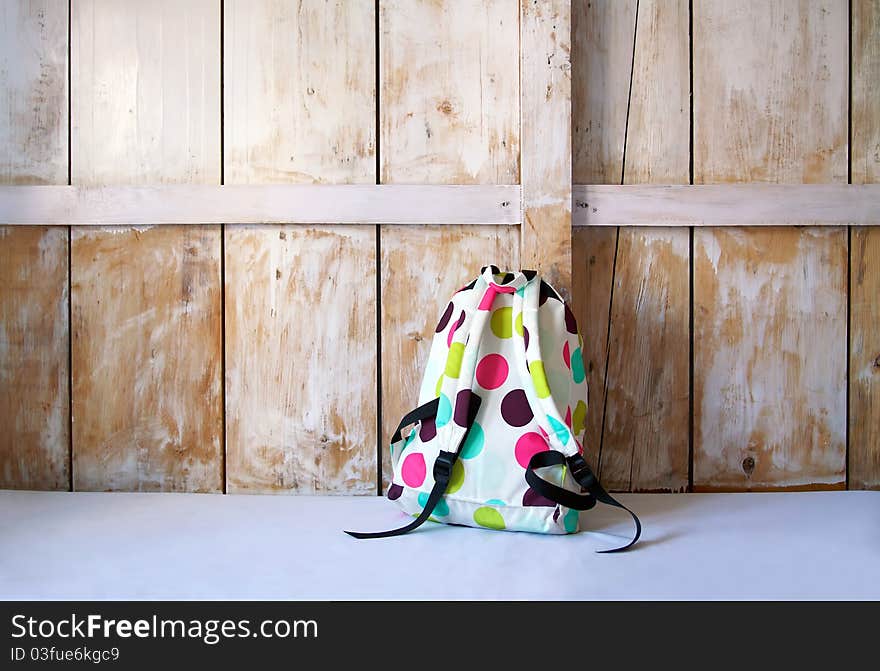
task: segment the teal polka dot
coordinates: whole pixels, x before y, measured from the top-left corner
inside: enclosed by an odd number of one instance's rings
[[[557,438],[562,445],[566,445],[569,439],[570,435],[567,427],[554,418],[548,415],[547,419]]]
[[[449,508],[445,498],[440,498],[436,505],[432,514],[434,516],[447,516],[449,513]],[[418,494],[417,501],[423,509],[427,503],[429,497],[429,493],[422,492]]]
[[[572,375],[575,383],[580,384],[585,378],[585,374],[582,350],[579,346],[571,355],[570,361],[571,365]]]
[[[563,519],[564,528],[567,533],[574,533],[578,530],[579,515],[577,510],[570,509],[565,515]]]
[[[452,414],[452,406],[450,401],[444,393],[439,396],[439,403],[435,426],[440,427],[445,425],[450,421]]]
[[[504,501],[497,499],[493,499],[486,501],[486,505],[493,505],[506,506],[506,504]]]
[[[480,454],[483,449],[485,440],[484,432],[480,424],[475,422],[469,431],[468,436],[462,448],[460,455],[461,459],[470,459],[475,457]]]

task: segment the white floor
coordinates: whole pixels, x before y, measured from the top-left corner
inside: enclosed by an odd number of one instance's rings
[[[0,492],[0,598],[5,599],[575,599],[880,599],[880,492],[666,495],[621,495],[642,517],[645,535],[633,552],[607,555],[593,553],[630,531],[623,514],[603,506],[582,516],[588,532],[566,537],[488,531],[429,523],[407,537],[357,541],[343,534],[341,529],[372,530],[388,528],[405,520],[393,504],[381,498]]]

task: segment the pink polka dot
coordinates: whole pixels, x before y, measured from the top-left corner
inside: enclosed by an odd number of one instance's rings
[[[416,452],[406,457],[402,465],[401,473],[404,481],[407,486],[415,488],[420,487],[424,482],[426,475],[426,466],[423,454]]]
[[[476,377],[479,384],[484,388],[490,390],[500,387],[506,381],[509,371],[509,367],[507,361],[502,355],[493,353],[485,356],[479,363],[476,370]]]
[[[546,441],[540,434],[533,432],[529,432],[520,437],[517,441],[515,448],[515,456],[518,462],[523,468],[527,467],[533,455],[539,452],[547,450],[548,446]]]
[[[571,408],[569,407],[568,406],[567,411],[565,417],[565,423],[570,430],[572,427],[572,423]]]
[[[563,355],[563,359],[566,365],[569,369],[571,368],[570,357],[570,350],[569,345],[567,340],[564,345],[562,355]]]

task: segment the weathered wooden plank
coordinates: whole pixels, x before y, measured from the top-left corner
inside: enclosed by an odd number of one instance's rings
[[[219,227],[117,228],[121,241],[114,238],[114,229],[73,228],[72,305],[73,345],[74,488],[79,490],[164,491],[222,491],[222,424],[220,375],[221,313]]]
[[[592,363],[590,425],[594,433],[592,449],[599,453],[599,474],[606,486],[618,489],[681,491],[688,485],[689,358],[689,241],[686,229],[622,228],[614,242],[597,231],[577,240],[577,246],[599,241],[598,255],[585,248],[575,249],[605,267],[589,269],[589,276],[612,279],[585,288],[591,296],[576,303],[582,320],[593,326],[604,308],[604,332],[594,331],[588,349]],[[597,142],[585,134],[579,137],[577,174],[613,182],[684,183],[688,181],[689,94],[688,33],[688,7],[686,2],[638,2],[637,11],[627,12],[623,3],[583,3],[578,12],[591,28],[575,34],[582,39],[603,35],[578,46],[574,69],[578,88],[595,91],[590,108],[574,110],[580,124],[588,128],[596,126],[620,135]],[[599,212],[595,203],[576,198],[576,211],[587,209],[591,217]],[[624,54],[619,44],[630,44],[629,54]],[[614,81],[607,80],[609,71],[617,74]],[[606,52],[615,45],[613,58]]]
[[[435,328],[448,298],[479,273],[481,258],[484,266],[491,263],[506,268],[519,268],[519,233],[514,227],[498,227],[474,229],[462,226],[383,228],[382,246],[382,349],[381,356],[385,373],[382,397],[384,439],[383,446],[387,444],[401,417],[415,407]],[[383,479],[387,485],[391,478],[390,453],[383,449]]]
[[[853,228],[851,236],[850,390],[849,457],[849,487],[855,489],[880,489],[880,297],[880,229]],[[853,183],[877,185],[880,181],[880,98],[877,94],[877,83],[880,79],[880,2],[876,0],[855,0],[852,4],[852,116],[851,178]],[[875,212],[874,221],[865,223],[880,224],[880,212]]]
[[[738,226],[876,225],[880,217],[880,184],[853,185],[843,184],[777,184],[746,183],[740,184],[662,185],[573,185],[573,226]]]
[[[477,3],[470,0],[446,0],[442,2],[402,0],[380,0],[381,133],[381,183],[386,184],[511,184],[519,182],[519,124],[518,31],[517,0]]]
[[[694,232],[694,485],[696,489],[841,488],[845,480],[846,400],[846,229],[837,228],[765,229],[699,229]],[[846,3],[782,1],[729,3],[718,0],[694,2],[694,176],[697,183],[748,181],[809,183],[846,182],[847,173],[848,12]]]
[[[375,229],[349,226],[302,227],[233,227],[226,230],[227,443],[229,493],[317,493],[376,494],[376,329]]]
[[[94,490],[222,491],[222,459],[220,227],[208,226],[199,228],[75,228],[72,237],[71,262],[74,488]],[[86,0],[72,4],[72,179],[78,185],[169,183],[218,183],[220,170],[219,4],[210,0],[189,3]]]
[[[315,227],[234,226],[226,228],[226,309],[227,476],[229,492],[374,494],[377,487],[377,442],[376,227],[327,226]],[[375,183],[375,7],[373,1],[227,1],[224,34],[226,137],[225,177],[227,183]]]
[[[0,223],[14,224],[87,225],[125,224],[135,225],[228,223],[233,224],[321,224],[329,221],[350,224],[455,224],[482,225],[519,224],[519,185],[474,185],[274,184],[213,186],[197,185],[126,186],[92,188],[68,186],[0,187]]]
[[[622,180],[624,147],[626,140],[627,111],[630,95],[629,83],[632,76],[637,0],[571,0],[572,20],[572,177],[575,184],[620,184]]]
[[[572,148],[571,105],[571,0],[550,0],[538,3],[531,0],[520,0],[520,106],[522,213],[520,253],[523,267],[537,269],[565,298],[570,298],[572,271],[571,201]]]
[[[0,488],[65,489],[69,487],[69,418],[68,230],[33,226],[22,228],[0,227],[0,427]],[[41,0],[17,0],[0,4],[0,148],[0,184],[66,184],[68,175],[67,4]]]
[[[67,490],[69,486],[69,376],[68,353],[69,341],[67,264],[68,230],[60,228],[49,229],[35,227],[15,228],[0,227],[0,426],[0,489],[30,489]]]
[[[367,47],[375,44],[374,2],[370,0],[224,0],[225,136],[225,183],[375,183],[376,123],[365,124],[360,119],[375,118],[375,48],[371,53]],[[341,113],[340,105],[353,108],[350,113]]]
[[[618,229],[611,227],[583,227],[572,230],[573,256],[573,283],[572,310],[576,316],[583,341],[588,390],[588,405],[584,447],[587,459],[594,471],[598,472],[603,417],[605,409],[605,387],[608,353],[608,326],[614,263],[618,239]]]
[[[383,183],[500,184],[519,181],[519,147],[518,6],[515,0],[480,4],[463,0],[439,3],[396,0],[380,2],[381,124],[382,130],[381,157]],[[451,225],[422,227],[383,226],[381,230],[382,270],[382,364],[383,484],[391,480],[387,443],[401,416],[415,406],[431,339],[444,300],[476,275],[487,264],[519,268],[519,231],[512,227],[480,227]],[[511,202],[520,217],[518,196]]]

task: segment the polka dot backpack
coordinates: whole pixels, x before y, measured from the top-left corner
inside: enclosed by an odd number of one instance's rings
[[[604,552],[624,550],[637,542],[641,529],[638,517],[604,491],[582,455],[588,396],[581,342],[574,315],[558,293],[533,271],[501,272],[494,266],[486,266],[478,278],[457,292],[446,306],[436,328],[419,397],[419,406],[402,419],[390,442],[393,477],[387,496],[416,519],[399,529],[373,533],[345,532],[356,538],[378,538],[405,534],[428,520],[500,530],[558,534],[576,533],[579,528],[579,511],[589,510],[599,501],[628,511],[635,522],[635,534],[628,544]],[[404,437],[403,429],[412,425],[419,425]]]

